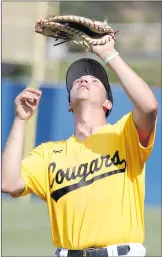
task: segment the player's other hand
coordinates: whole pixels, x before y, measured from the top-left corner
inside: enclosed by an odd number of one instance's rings
[[[38,106],[41,96],[42,92],[39,90],[32,88],[27,88],[23,91],[16,97],[15,102],[15,112],[16,118],[18,118],[21,120],[28,121],[30,118],[35,112]]]

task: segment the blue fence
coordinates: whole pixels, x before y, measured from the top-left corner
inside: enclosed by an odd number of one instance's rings
[[[52,87],[52,85],[41,85],[40,87],[43,93],[41,99],[37,117],[36,135],[35,142],[35,146],[36,146],[43,142],[59,140],[65,139],[71,136],[73,132],[73,115],[68,112],[68,102],[66,89],[62,87]],[[152,154],[147,163],[146,184],[146,205],[161,205],[161,173],[162,169],[161,162],[161,97],[161,88],[154,88],[153,91],[156,96],[159,104],[159,111],[156,136],[154,148]],[[6,80],[2,80],[2,147],[1,145],[3,151],[4,146],[12,125],[14,117],[14,100],[17,95],[25,88],[25,84],[19,84]],[[114,100],[113,110],[110,115],[109,120],[110,123],[115,123],[119,119],[125,114],[129,112],[132,108],[132,104],[120,86],[113,86],[112,89]]]

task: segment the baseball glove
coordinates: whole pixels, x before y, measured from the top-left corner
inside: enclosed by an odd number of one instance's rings
[[[36,22],[35,31],[36,32],[48,37],[52,37],[56,40],[61,39],[65,40],[64,41],[60,43],[56,43],[54,46],[70,41],[72,41],[83,46],[87,49],[91,51],[92,49],[92,45],[103,45],[109,41],[113,38],[115,41],[115,35],[118,31],[114,32],[113,30],[108,24],[107,20],[106,18],[104,22],[96,21],[91,20],[84,17],[69,15],[66,15],[62,16],[55,16],[51,18],[42,19]]]

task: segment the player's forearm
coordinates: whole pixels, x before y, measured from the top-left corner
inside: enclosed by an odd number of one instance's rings
[[[133,103],[136,108],[146,114],[155,111],[157,107],[157,102],[152,91],[149,87],[140,76],[133,71],[119,55],[118,55],[110,61],[108,65],[115,73],[119,79],[121,83],[123,88],[130,99]]]
[[[16,190],[17,183],[20,181],[21,177],[21,165],[23,149],[24,141],[25,129],[26,125],[26,121],[21,120],[17,118],[15,118],[10,135],[9,135],[4,151],[2,155],[2,191],[8,193]]]

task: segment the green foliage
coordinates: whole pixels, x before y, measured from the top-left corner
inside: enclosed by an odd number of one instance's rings
[[[73,2],[67,1],[63,1],[65,2],[60,2],[60,14],[63,15],[70,15],[68,14],[74,15],[85,16],[92,19],[96,19],[103,20],[106,15],[111,23],[118,23],[137,22],[137,23],[142,21],[145,22],[161,22],[161,3],[155,1],[151,2],[130,1],[94,1],[93,2],[89,1],[77,1]]]
[[[16,79],[26,77],[31,77],[32,71],[32,67],[30,65],[20,64],[3,63],[2,64],[2,77],[5,78]]]
[[[131,67],[133,69],[152,87],[154,86],[158,86],[161,87],[161,61],[152,59],[150,60],[137,58],[135,59],[127,59],[126,61]],[[66,62],[62,62],[60,68],[60,81],[64,83],[65,81],[66,72],[71,63],[72,62],[68,61]],[[109,78],[110,83],[119,83],[119,81],[115,74],[111,70],[107,68],[106,70],[107,70]]]

